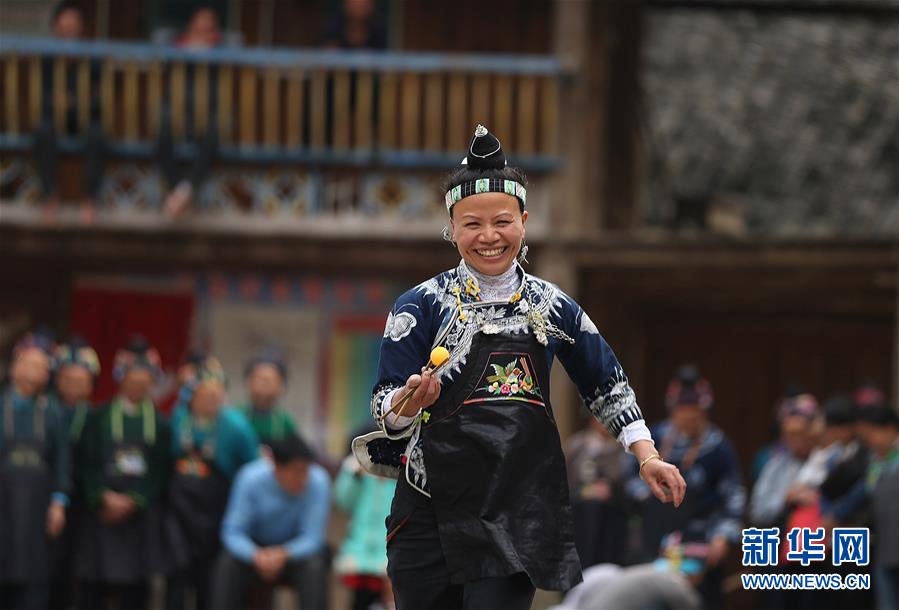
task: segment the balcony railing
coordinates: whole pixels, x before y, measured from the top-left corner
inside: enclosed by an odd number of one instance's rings
[[[0,150],[27,149],[41,120],[50,117],[60,137],[60,149],[77,151],[92,121],[98,121],[112,154],[141,157],[152,155],[162,131],[167,129],[176,143],[177,156],[190,158],[199,135],[215,129],[221,160],[237,162],[290,163],[441,168],[457,163],[474,123],[483,122],[502,137],[505,151],[527,170],[549,170],[557,165],[557,131],[562,70],[556,58],[541,56],[470,55],[235,48],[193,51],[140,43],[74,42],[6,35],[0,41]]]

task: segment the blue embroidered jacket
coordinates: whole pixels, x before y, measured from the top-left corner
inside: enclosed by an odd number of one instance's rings
[[[474,334],[533,333],[538,342],[546,347],[548,364],[557,356],[576,385],[588,409],[616,439],[627,424],[644,420],[635,396],[615,355],[588,316],[577,303],[553,284],[528,274],[516,264],[520,281],[516,291],[508,301],[481,301],[477,281],[462,260],[457,268],[442,273],[409,290],[398,299],[388,317],[381,346],[378,379],[374,387],[371,406],[373,416],[390,438],[410,437],[405,454],[407,480],[423,493],[428,494],[428,484],[420,441],[420,419],[415,420],[401,431],[387,429],[384,415],[391,407],[384,401],[393,391],[403,386],[410,375],[417,374],[428,361],[432,347],[445,346],[450,354],[449,362],[438,371],[444,390],[455,382],[467,359]]]

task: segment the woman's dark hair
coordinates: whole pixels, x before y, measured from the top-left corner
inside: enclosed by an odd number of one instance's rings
[[[273,458],[276,464],[282,466],[294,461],[314,461],[314,455],[306,443],[296,435],[289,435],[281,439],[272,439],[266,443],[271,450]]]
[[[282,352],[277,348],[273,346],[267,346],[262,349],[245,365],[244,372],[244,378],[249,377],[257,366],[263,364],[269,364],[275,367],[278,371],[283,381],[287,383],[287,367]]]
[[[443,194],[459,185],[479,179],[489,179],[512,180],[527,188],[527,178],[525,174],[520,168],[506,165],[506,159],[499,140],[480,125],[470,144],[464,163],[448,174],[442,184]],[[520,212],[524,212],[524,203],[518,199]],[[454,212],[451,206],[450,211],[450,218]]]
[[[146,337],[141,334],[134,334],[129,337],[129,339],[124,349],[135,354],[145,354],[151,347]]]
[[[825,403],[823,408],[826,424],[832,426],[844,426],[852,424],[857,420],[857,411],[849,397],[845,395],[839,395],[830,398]]]

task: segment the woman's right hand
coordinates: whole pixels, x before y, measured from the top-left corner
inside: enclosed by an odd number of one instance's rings
[[[101,505],[100,516],[101,521],[106,524],[113,525],[123,522],[134,510],[137,507],[132,498],[124,494],[108,490],[103,492]]]
[[[414,416],[421,410],[429,407],[435,403],[439,397],[442,386],[438,378],[423,367],[422,373],[410,375],[402,391],[396,392],[393,397],[391,407],[395,406],[408,392],[413,391],[411,395],[397,412],[398,416]]]

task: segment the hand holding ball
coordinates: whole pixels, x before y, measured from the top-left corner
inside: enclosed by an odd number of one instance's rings
[[[431,406],[439,396],[441,384],[433,373],[449,360],[450,355],[446,347],[438,346],[431,351],[429,363],[422,370],[421,375],[414,374],[409,377],[406,383],[406,389],[402,395],[394,399],[392,407],[386,414],[394,413],[394,423],[400,415],[415,415],[422,409]]]

